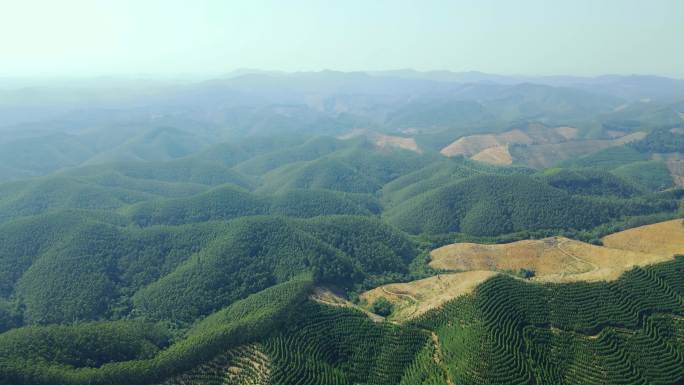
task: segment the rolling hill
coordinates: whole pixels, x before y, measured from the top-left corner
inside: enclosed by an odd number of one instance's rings
[[[72,87],[58,85],[0,89],[0,329],[0,385],[241,385],[666,384],[684,384],[684,256],[684,210],[682,128],[684,89],[680,80],[643,77],[516,77],[403,70],[371,73],[314,72],[288,73],[243,71],[218,79],[188,83],[98,80]]]
[[[619,199],[589,198],[572,194],[524,175],[502,176],[483,175],[476,176],[425,192],[401,203],[386,211],[384,215],[388,222],[410,233],[416,234],[423,233],[441,234],[452,232],[461,232],[474,235],[497,235],[525,230],[556,229],[588,229],[608,221],[612,218],[624,216],[649,214],[676,209],[679,203],[675,197],[660,199]]]

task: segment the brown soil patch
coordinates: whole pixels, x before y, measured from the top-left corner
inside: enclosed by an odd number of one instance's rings
[[[614,140],[614,145],[621,145],[637,141],[643,139],[647,136],[646,132],[639,131],[621,137]]]
[[[512,164],[513,159],[512,158],[507,145],[500,145],[498,146],[490,147],[481,151],[470,158],[473,160],[495,165],[508,165]]]
[[[378,135],[375,139],[375,143],[378,147],[382,148],[389,147],[396,147],[412,151],[419,153],[422,153],[422,151],[417,144],[414,138],[408,138],[395,136],[383,135]]]
[[[458,139],[440,151],[444,155],[450,157],[459,155],[472,156],[488,148],[510,144],[531,144],[535,141],[528,135],[520,130],[513,130],[500,134],[491,134],[473,135],[462,137]]]
[[[623,136],[626,135],[626,132],[617,130],[609,130],[605,132],[609,137],[615,139]]]
[[[442,154],[449,157],[460,155],[466,156],[472,159],[494,164],[511,164],[513,160],[507,146],[515,144],[524,145],[528,147],[556,145],[570,141],[577,138],[579,132],[577,128],[565,126],[550,128],[540,124],[529,124],[526,128],[512,130],[498,134],[486,134],[465,136],[458,139],[441,150]]]
[[[529,145],[517,153],[512,154],[516,161],[527,165],[534,168],[541,169],[551,167],[561,161],[590,154],[609,147],[621,145],[642,139],[647,134],[644,132],[637,132],[614,139],[598,140],[573,140],[557,143],[548,143]]]
[[[610,235],[602,239],[605,246],[598,246],[561,237],[553,237],[537,240],[526,240],[503,244],[456,243],[432,250],[430,266],[439,269],[460,271],[406,283],[399,283],[384,285],[360,295],[369,308],[378,298],[383,297],[395,305],[395,310],[389,319],[400,322],[414,318],[455,298],[469,293],[480,284],[495,275],[504,272],[516,272],[520,269],[530,269],[535,271],[535,276],[529,280],[535,282],[570,282],[585,281],[590,282],[615,280],[628,270],[637,266],[645,266],[670,260],[674,254],[684,254],[684,229],[681,219],[639,227]]]
[[[399,322],[414,318],[455,298],[469,293],[482,282],[497,274],[491,271],[470,271],[465,272],[440,275],[406,283],[397,283],[381,286],[361,294],[361,299],[366,301],[369,307],[379,298],[384,297],[396,306],[391,319]]]
[[[363,136],[374,143],[379,148],[395,147],[413,151],[418,153],[422,153],[422,149],[417,144],[414,138],[387,135],[364,129],[355,129],[350,132],[339,137],[339,138],[344,140],[353,138]]]
[[[603,238],[603,242],[606,247],[617,249],[671,256],[675,254],[684,254],[684,228],[682,219],[675,220],[642,226],[609,235]]]
[[[505,244],[495,244],[489,245],[470,243],[460,243],[449,245],[433,250],[430,266],[434,268],[452,270],[467,270],[517,271],[521,269],[534,270],[536,275],[531,281],[558,282],[591,281],[603,281],[616,279],[624,272],[636,266],[644,266],[669,260],[675,253],[684,253],[684,229],[681,225],[681,219],[635,228],[604,237],[604,246],[597,246],[561,237],[554,237],[538,240],[526,240]]]
[[[553,130],[567,140],[575,139],[577,136],[579,131],[577,128],[571,127],[558,127]]]

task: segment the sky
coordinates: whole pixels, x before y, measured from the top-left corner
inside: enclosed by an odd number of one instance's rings
[[[343,0],[339,1],[273,0],[0,0],[0,77],[99,76],[103,75],[216,76],[241,68],[288,71],[313,71],[326,69],[348,71],[403,69],[469,71],[473,70],[510,75],[549,75],[650,74],[684,78],[684,0],[480,0],[474,1]]]

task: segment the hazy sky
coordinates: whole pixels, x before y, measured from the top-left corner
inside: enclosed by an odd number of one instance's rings
[[[269,1],[193,0],[0,0],[0,76],[86,76],[112,74],[222,74],[238,68],[254,68],[291,71],[330,69],[349,71],[412,68],[421,70],[444,69],[457,71],[476,70],[495,73],[535,75],[562,74],[645,73],[684,77],[684,0],[564,0],[435,1],[369,0],[314,1],[292,0]]]

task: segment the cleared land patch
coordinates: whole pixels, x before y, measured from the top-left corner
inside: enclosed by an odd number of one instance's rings
[[[556,283],[613,281],[632,268],[646,266],[670,260],[676,254],[684,254],[684,228],[681,218],[622,231],[603,238],[604,246],[598,246],[562,237],[553,237],[537,240],[526,240],[503,244],[456,243],[432,250],[430,266],[437,269],[458,271],[411,282],[388,284],[363,293],[360,297],[370,306],[382,296],[394,305],[395,309],[390,319],[399,322],[412,319],[455,298],[469,293],[481,283],[500,273],[516,273],[522,269],[534,272],[534,276],[528,279],[533,282],[551,282]]]
[[[356,129],[338,138],[345,140],[363,136],[365,137],[379,148],[395,147],[411,151],[418,153],[422,153],[422,151],[416,142],[414,138],[389,135],[383,134],[373,131],[361,129]]]
[[[498,146],[490,147],[478,153],[471,157],[472,160],[474,160],[486,163],[498,165],[511,165],[513,160],[506,144]]]
[[[564,126],[562,127],[558,127],[554,129],[558,134],[564,137],[564,138],[568,140],[575,139],[580,131],[577,128]]]
[[[603,247],[561,237],[552,237],[539,240],[526,240],[503,244],[494,244],[458,243],[442,247],[432,251],[430,267],[439,269],[468,271],[475,270],[509,271],[514,272],[524,269],[534,271],[536,275],[530,280],[544,282],[572,282],[583,281],[590,282],[615,280],[624,272],[636,266],[644,266],[669,260],[675,254],[684,253],[684,229],[680,219],[636,228],[607,236]]]
[[[571,140],[555,143],[545,143],[514,147],[511,151],[511,155],[515,161],[538,169],[542,169],[550,167],[561,161],[590,154],[610,147],[623,145],[635,141],[642,139],[646,136],[646,132],[636,132],[613,139],[587,140]]]
[[[640,252],[648,252],[663,255],[684,254],[684,227],[682,224],[682,219],[673,220],[634,228],[617,233],[609,235],[603,238],[603,242],[605,246],[610,248]]]
[[[529,124],[526,128],[516,129],[497,134],[483,134],[464,136],[451,143],[440,151],[444,155],[450,157],[460,155],[482,162],[499,165],[507,165],[516,161],[537,168],[545,168],[563,160],[597,151],[608,147],[620,145],[645,138],[646,132],[637,132],[626,135],[622,132],[614,132],[614,139],[602,140],[578,140],[579,129],[573,127],[565,126],[552,128],[539,124]]]
[[[390,319],[400,322],[416,317],[451,300],[456,297],[470,293],[474,288],[487,279],[497,274],[491,271],[470,271],[458,273],[443,274],[407,283],[397,283],[384,285],[361,294],[360,298],[370,306],[382,296],[396,307]]]
[[[330,289],[325,287],[315,287],[310,297],[310,299],[318,303],[330,306],[339,307],[344,307],[357,309],[363,312],[372,320],[376,322],[382,322],[385,318],[356,305],[339,295],[335,293]]]
[[[500,134],[482,134],[465,136],[458,139],[440,151],[443,155],[451,157],[453,156],[462,155],[470,157],[488,148],[510,144],[531,144],[536,141],[526,133],[517,129]]]

